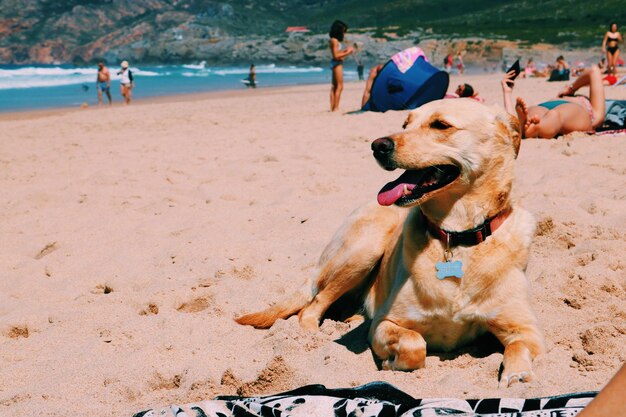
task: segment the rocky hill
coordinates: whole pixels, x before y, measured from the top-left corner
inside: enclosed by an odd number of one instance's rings
[[[437,1],[415,0],[268,0],[262,1],[242,0],[0,0],[0,64],[53,63],[87,64],[103,58],[112,63],[124,59],[147,63],[173,63],[205,60],[213,65],[245,62],[308,63],[320,64],[328,61],[327,30],[333,19],[340,18],[351,25],[351,40],[363,46],[362,58],[367,61],[377,61],[404,47],[416,44],[429,45],[435,56],[466,47],[493,60],[501,58],[503,48],[521,48],[541,41],[568,46],[598,46],[610,20],[625,21],[625,0],[606,0],[597,8],[575,0],[550,0],[539,2],[496,0],[443,0]],[[285,28],[292,25],[307,26],[312,32],[299,34],[285,34]]]

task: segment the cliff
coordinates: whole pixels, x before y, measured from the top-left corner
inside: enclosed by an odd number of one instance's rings
[[[102,59],[111,62],[127,59],[137,63],[174,63],[206,60],[210,65],[249,62],[267,62],[321,65],[328,60],[327,29],[336,15],[351,24],[350,40],[362,46],[362,57],[367,63],[387,59],[393,52],[418,43],[436,59],[448,53],[463,50],[487,60],[496,61],[502,58],[503,50],[523,48],[541,41],[560,44],[562,48],[572,45],[587,47],[594,43],[598,44],[609,18],[602,13],[623,13],[624,9],[607,7],[597,11],[584,9],[567,0],[547,0],[541,7],[545,13],[537,13],[537,5],[524,2],[482,0],[469,3],[457,0],[444,0],[430,4],[422,0],[394,0],[385,2],[365,0],[269,0],[262,2],[247,0],[208,1],[200,0],[0,0],[0,64],[63,63],[87,64]],[[285,34],[284,29],[291,25],[304,25],[312,29],[309,34]],[[552,10],[562,10],[549,16],[549,25],[546,16]],[[585,19],[571,20],[585,13]]]

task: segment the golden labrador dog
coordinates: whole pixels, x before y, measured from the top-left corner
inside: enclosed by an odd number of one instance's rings
[[[355,211],[336,233],[321,256],[311,289],[311,283],[292,296],[261,312],[244,315],[236,319],[238,323],[263,328],[269,327],[279,318],[286,318],[297,313],[303,327],[316,330],[329,307],[347,292],[367,284],[364,302],[368,315],[372,318],[369,334],[371,348],[381,360],[383,369],[411,370],[424,367],[427,347],[436,351],[449,351],[468,343],[484,332],[492,332],[504,346],[501,386],[533,379],[532,359],[544,350],[543,339],[530,303],[529,286],[525,273],[534,226],[533,216],[513,202],[511,195],[515,162],[520,144],[518,120],[497,108],[491,108],[471,99],[449,99],[429,103],[409,113],[402,132],[374,140],[372,144],[373,155],[385,170],[405,170],[397,179],[384,186],[378,196],[378,204],[369,204]]]

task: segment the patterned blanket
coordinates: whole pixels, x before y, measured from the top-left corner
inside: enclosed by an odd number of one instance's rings
[[[425,417],[448,416],[462,417],[475,416],[510,417],[574,417],[596,396],[597,392],[576,393],[551,397],[526,399],[514,398],[500,398],[468,400],[447,398],[435,399],[416,399],[384,382],[374,382],[359,387],[347,389],[328,389],[322,385],[309,385],[284,393],[262,397],[248,397],[222,396],[215,399],[179,406],[173,406],[151,409],[136,413],[133,417],[271,417],[323,416],[350,417],[364,416],[397,417]]]

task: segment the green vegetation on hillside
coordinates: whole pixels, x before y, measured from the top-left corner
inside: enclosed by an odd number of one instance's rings
[[[564,43],[580,46],[599,44],[611,20],[626,25],[626,0],[604,0],[601,4],[576,0],[519,1],[501,0],[394,0],[390,1],[372,0],[346,0],[310,1],[302,0],[290,2],[269,1],[273,4],[290,4],[282,11],[285,17],[294,19],[288,23],[307,25],[319,32],[326,30],[332,20],[340,18],[356,29],[361,27],[378,28],[397,26],[399,35],[418,30],[432,30],[434,37],[495,37],[513,40],[522,40],[531,43],[543,42],[559,44]]]

